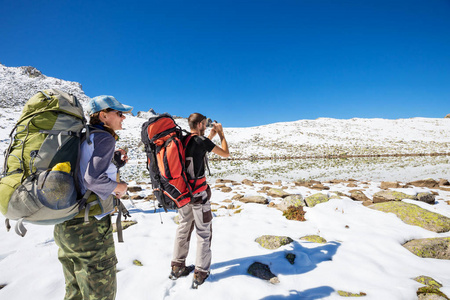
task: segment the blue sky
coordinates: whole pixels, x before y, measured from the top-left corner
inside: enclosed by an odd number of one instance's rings
[[[443,117],[450,112],[450,0],[346,0],[269,0],[135,1],[96,1],[2,0],[0,6],[0,62],[7,66],[34,66],[48,76],[80,82],[86,94],[91,97],[102,94],[114,95],[120,101],[135,106],[134,112],[151,109],[186,117],[192,112],[200,112],[228,127],[242,127],[322,117],[346,119],[355,117],[376,118]]]

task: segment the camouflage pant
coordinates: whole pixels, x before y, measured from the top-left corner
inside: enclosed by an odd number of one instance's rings
[[[92,300],[103,299],[114,299],[116,292],[116,266],[117,262],[112,231],[111,217],[107,216],[100,220],[90,217],[88,224],[83,224],[84,218],[79,218],[73,219],[60,224],[55,225],[54,232],[55,243],[59,246],[58,257],[62,265],[65,278],[66,288],[65,300],[69,300],[88,299]]]

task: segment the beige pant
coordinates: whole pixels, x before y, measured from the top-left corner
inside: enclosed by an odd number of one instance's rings
[[[195,226],[197,238],[197,249],[195,266],[197,270],[208,272],[211,264],[211,252],[212,226],[212,215],[210,202],[209,200],[204,204],[188,204],[179,209],[180,221],[178,228],[177,228],[172,265],[184,266],[186,258],[188,254],[191,235]]]

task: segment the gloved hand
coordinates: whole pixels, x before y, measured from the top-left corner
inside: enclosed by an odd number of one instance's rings
[[[119,149],[114,152],[113,161],[114,164],[118,169],[122,167],[128,162],[128,158],[127,154],[124,149]]]

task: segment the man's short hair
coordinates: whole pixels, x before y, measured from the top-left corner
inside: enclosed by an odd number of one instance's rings
[[[198,123],[202,122],[205,118],[206,120],[206,116],[203,115],[199,113],[192,113],[189,117],[188,119],[188,123],[191,130],[196,129]]]

